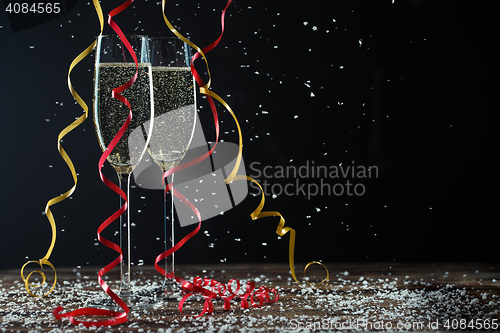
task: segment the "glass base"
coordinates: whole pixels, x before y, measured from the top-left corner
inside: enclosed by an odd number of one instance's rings
[[[164,280],[164,282],[161,286],[156,283],[150,285],[134,286],[127,290],[121,290],[117,294],[131,310],[148,309],[156,309],[168,304],[179,303],[187,293],[187,292],[182,289],[180,284],[174,280],[169,280]],[[85,305],[86,307],[99,308],[114,311],[123,311],[121,307],[110,297],[104,293],[103,293],[88,301]],[[204,300],[204,297],[200,294],[193,294],[185,301],[190,302],[199,302]]]
[[[161,287],[161,291],[160,296],[161,300],[168,302],[179,302],[185,294],[185,290],[182,290],[181,286],[178,282],[173,279],[166,279]]]
[[[125,302],[125,304],[131,309],[152,309],[161,306],[163,293],[162,288],[157,285],[153,285],[149,286],[134,287],[129,290],[122,290],[116,294]],[[88,301],[86,307],[101,308],[114,311],[124,311],[112,298],[105,294],[101,295]]]

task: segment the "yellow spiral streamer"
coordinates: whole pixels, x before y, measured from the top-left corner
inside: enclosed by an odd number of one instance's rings
[[[260,189],[262,196],[261,201],[256,209],[250,214],[251,218],[255,220],[265,217],[271,216],[275,217],[279,217],[280,219],[276,232],[279,236],[283,236],[289,232],[290,233],[289,246],[289,261],[290,271],[293,278],[299,285],[303,286],[297,279],[294,267],[294,261],[295,237],[296,233],[294,229],[290,227],[285,227],[285,221],[283,216],[279,212],[275,211],[271,211],[261,212],[264,206],[265,200],[265,195],[263,190],[260,184],[256,180],[249,176],[237,175],[233,180],[246,180],[255,183]],[[314,264],[320,265],[324,268],[326,272],[326,276],[321,282],[316,284],[312,284],[306,280],[307,284],[313,287],[324,285],[326,285],[329,279],[329,272],[325,265],[318,261],[314,261],[307,264],[304,269],[304,275],[309,267]]]
[[[37,261],[29,261],[22,266],[21,271],[21,276],[25,284],[25,287],[29,295],[37,297],[44,297],[51,293],[54,289],[57,281],[57,273],[52,263],[48,260],[54,248],[56,239],[56,227],[55,220],[51,211],[50,207],[66,199],[75,191],[77,184],[77,175],[73,163],[64,149],[61,144],[61,140],[70,132],[82,123],[88,118],[88,106],[78,94],[73,87],[71,80],[71,73],[74,67],[88,55],[96,47],[97,40],[96,40],[74,59],[70,65],[67,78],[69,90],[71,94],[83,110],[84,114],[77,119],[59,133],[58,138],[57,147],[60,154],[68,166],[71,172],[75,184],[66,192],[49,200],[46,205],[45,209],[45,213],[50,224],[52,232],[52,237],[50,246],[45,256]],[[25,267],[31,263],[38,263],[43,270],[43,265],[47,265],[53,269],[55,277],[53,285],[47,293],[41,295],[37,295],[31,292],[30,288],[41,288],[46,280],[45,274],[41,270],[32,271],[25,278],[24,273]],[[104,25],[104,19],[101,7],[98,0],[92,0],[99,19],[100,27],[100,34],[102,34]],[[28,281],[33,273],[39,273],[42,277],[42,282],[39,284],[33,284]]]
[[[232,115],[238,131],[238,150],[236,162],[231,173],[225,180],[226,185],[235,180],[246,180],[254,183],[260,188],[262,195],[261,201],[258,207],[250,215],[254,220],[270,216],[276,216],[281,217],[276,232],[280,237],[290,232],[289,248],[289,261],[290,271],[293,278],[300,286],[304,286],[298,280],[295,273],[294,264],[295,234],[295,229],[289,227],[285,227],[285,221],[283,217],[279,212],[273,211],[262,212],[265,201],[265,195],[263,190],[259,183],[254,179],[248,176],[236,175],[241,163],[242,153],[242,134],[240,126],[236,116],[228,104],[218,95],[209,89],[211,84],[211,75],[206,57],[202,49],[181,35],[173,26],[167,18],[165,14],[165,6],[166,0],[162,0],[162,11],[164,20],[169,29],[180,39],[199,52],[205,62],[208,77],[208,81],[204,86],[200,86],[200,93],[211,96],[221,103]],[[322,266],[326,272],[326,276],[319,284],[312,284],[307,281],[305,282],[313,287],[326,285],[329,279],[329,272],[325,265],[318,261],[308,262],[304,269],[304,275],[309,267],[314,264]]]

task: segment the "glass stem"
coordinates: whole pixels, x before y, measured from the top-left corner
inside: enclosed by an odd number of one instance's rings
[[[130,174],[118,174],[120,189],[125,192],[128,202],[126,211],[120,215],[120,247],[122,250],[123,259],[120,268],[121,269],[120,274],[121,278],[120,281],[120,294],[130,290],[131,276],[131,250],[130,227],[130,198],[129,194],[130,184]],[[125,201],[120,195],[120,208],[124,205]]]
[[[172,190],[173,188],[174,175],[173,174],[166,179],[165,188],[168,183],[168,179],[169,177],[172,184],[172,188],[168,192],[164,193],[164,210],[165,232],[165,251],[169,250],[175,245],[174,236],[174,210]],[[165,260],[165,264],[166,278],[165,283],[168,289],[169,285],[175,284],[174,273],[174,254],[169,255]]]

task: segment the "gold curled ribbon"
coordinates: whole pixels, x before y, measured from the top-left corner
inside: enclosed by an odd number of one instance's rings
[[[263,190],[259,183],[254,179],[248,176],[236,175],[241,163],[242,155],[242,133],[239,123],[235,114],[229,105],[218,95],[209,89],[211,84],[211,75],[206,57],[202,49],[187,39],[176,30],[167,18],[165,14],[165,6],[166,0],[162,0],[162,12],[164,20],[171,32],[184,42],[199,52],[205,62],[208,79],[207,83],[199,88],[201,93],[212,97],[221,103],[232,116],[236,125],[238,132],[238,151],[235,165],[229,176],[225,179],[225,183],[228,184],[235,180],[246,180],[257,184],[261,191],[262,195],[261,201],[258,207],[250,215],[253,220],[259,219],[264,217],[273,216],[280,216],[280,221],[275,232],[281,237],[290,231],[289,250],[289,264],[291,274],[296,283],[303,287],[303,286],[298,280],[295,273],[294,264],[295,234],[295,229],[289,227],[285,227],[285,222],[284,218],[279,212],[273,211],[262,212],[265,201],[265,195]],[[312,261],[307,264],[304,269],[304,276],[309,266],[317,264],[324,268],[326,272],[326,276],[319,284],[312,284],[306,280],[306,283],[313,287],[326,285],[329,279],[329,272],[327,268],[323,263],[316,261]],[[223,16],[227,8],[233,0],[229,0],[223,12]],[[221,22],[224,22],[223,17]],[[224,29],[223,24],[221,29]]]
[[[255,183],[260,189],[262,195],[261,197],[261,201],[258,206],[250,215],[253,220],[271,216],[280,218],[278,226],[276,230],[277,235],[283,236],[289,232],[290,233],[289,244],[289,265],[291,274],[296,283],[303,286],[297,279],[294,267],[295,237],[296,233],[292,227],[285,227],[285,219],[278,211],[268,211],[262,212],[265,202],[265,194],[260,184],[256,180],[249,176],[237,175],[233,180],[246,180]],[[326,272],[326,277],[320,282],[316,284],[313,284],[306,280],[307,284],[313,287],[315,287],[328,284],[329,278],[329,272],[326,266],[322,263],[318,261],[312,261],[307,264],[304,269],[304,276],[307,270],[311,265],[316,264],[322,266]]]
[[[69,156],[61,145],[61,141],[66,135],[77,127],[88,118],[88,106],[78,94],[73,87],[70,76],[74,67],[88,55],[89,55],[96,45],[97,39],[74,59],[70,65],[67,77],[68,85],[70,92],[73,97],[83,110],[84,114],[78,118],[60,132],[58,136],[57,147],[60,154],[68,166],[71,172],[73,178],[74,184],[69,190],[62,194],[49,200],[46,205],[45,209],[45,213],[50,224],[52,232],[52,237],[50,246],[45,256],[41,259],[37,261],[29,261],[22,266],[21,271],[21,277],[25,283],[25,287],[29,295],[37,297],[44,297],[51,293],[55,287],[57,279],[57,273],[52,263],[48,260],[54,248],[56,239],[56,227],[55,220],[51,211],[50,207],[66,199],[75,191],[77,184],[77,175],[73,164]],[[41,270],[33,271],[24,277],[24,268],[31,263],[38,263],[43,270],[43,264],[50,266],[54,272],[55,276],[54,283],[51,289],[45,294],[41,296],[33,294],[28,287],[39,288],[45,283],[45,275]],[[102,10],[98,0],[92,0],[99,19],[100,27],[100,35],[103,33],[104,21]],[[30,283],[29,279],[34,272],[41,274],[43,282],[37,285]]]
[[[22,266],[21,271],[21,275],[25,284],[25,287],[29,295],[35,297],[44,297],[50,294],[54,289],[56,285],[57,281],[57,276],[56,271],[53,265],[47,260],[41,259],[38,261],[29,261]],[[35,263],[39,264],[41,269],[43,269],[43,264],[50,266],[54,272],[55,277],[52,286],[48,292],[42,295],[37,295],[31,292],[30,287],[35,289],[40,287],[46,282],[46,278],[45,274],[41,270],[37,270],[30,272],[26,278],[24,278],[24,270],[26,266],[31,263]],[[39,284],[33,284],[29,282],[29,279],[34,272],[40,274],[42,278],[42,282]]]

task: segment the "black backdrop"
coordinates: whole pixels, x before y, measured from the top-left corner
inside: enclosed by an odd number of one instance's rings
[[[296,261],[357,261],[496,261],[496,171],[493,167],[493,111],[497,109],[494,71],[499,54],[496,47],[499,6],[496,1],[339,1],[235,1],[228,10],[225,34],[219,46],[208,55],[214,90],[229,103],[241,122],[244,139],[244,159],[248,175],[255,176],[267,166],[269,178],[259,177],[277,192],[288,184],[317,184],[362,184],[362,195],[324,193],[307,197],[299,189],[292,195],[268,196],[264,210],[279,211],[297,232]],[[50,21],[29,28],[28,16],[8,17],[4,9],[0,15],[0,33],[2,73],[2,134],[1,248],[3,267],[20,267],[27,259],[41,259],[50,244],[50,227],[43,213],[46,201],[72,187],[72,178],[56,147],[58,133],[82,113],[68,91],[66,77],[70,62],[93,41],[100,28],[91,2],[65,3],[62,14]],[[100,182],[96,166],[100,154],[91,117],[65,138],[63,144],[79,174],[78,187],[70,199],[52,207],[59,235],[51,260],[56,266],[104,265],[115,257],[115,253],[96,242],[96,228],[118,207],[118,197]],[[220,216],[204,221],[200,233],[177,253],[177,262],[288,262],[288,236],[276,237],[277,217],[252,221],[249,215],[260,200],[250,194],[240,205]],[[135,188],[131,195],[135,259],[150,265],[161,249],[162,192]],[[180,31],[202,48],[217,38],[220,32],[220,13],[225,4],[224,0],[199,3],[194,1],[167,2],[167,15]],[[159,1],[139,1],[115,18],[126,34],[170,35],[163,22]],[[376,167],[378,173],[370,178],[280,178],[269,171],[289,167],[313,166]],[[79,64],[71,76],[76,90],[92,108],[93,55]],[[235,126],[229,114],[220,107],[221,139],[236,143]],[[200,117],[208,140],[214,137],[213,122],[206,101],[199,97]],[[114,0],[101,3],[105,14],[122,2]],[[195,227],[177,228],[179,238]],[[107,165],[104,172],[114,181],[114,171]]]

